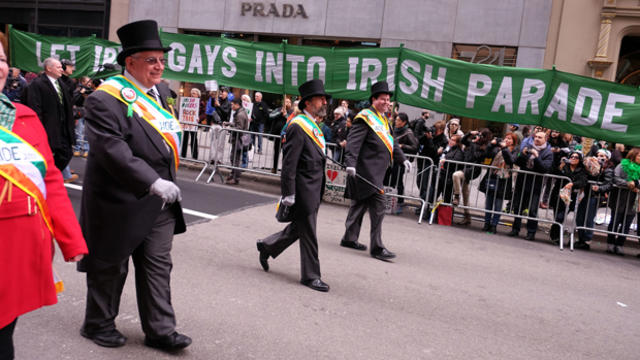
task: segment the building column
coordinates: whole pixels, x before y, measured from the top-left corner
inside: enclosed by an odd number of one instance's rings
[[[599,79],[602,79],[605,69],[606,71],[613,62],[609,59],[608,52],[610,35],[612,24],[612,20],[615,16],[615,13],[602,12],[601,15],[601,20],[599,36],[597,50],[594,58],[588,61],[589,66],[592,68],[592,77]]]

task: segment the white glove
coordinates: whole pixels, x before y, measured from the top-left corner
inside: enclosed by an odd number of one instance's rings
[[[182,200],[180,188],[174,183],[160,178],[153,183],[149,189],[150,193],[154,194],[162,198],[163,202],[168,203],[172,203]]]
[[[284,198],[281,199],[281,203],[286,206],[290,206],[294,205],[295,201],[295,194],[284,197]]]
[[[346,171],[348,175],[355,176],[356,174],[356,169],[353,167],[346,167]]]
[[[409,160],[405,160],[403,164],[406,171],[406,172],[410,172],[412,168],[412,165],[410,161]]]

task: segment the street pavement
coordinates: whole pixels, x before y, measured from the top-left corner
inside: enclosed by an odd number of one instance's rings
[[[274,196],[268,194],[269,202],[253,201],[253,205],[237,207],[236,211],[218,211],[216,219],[192,222],[186,233],[174,237],[173,249],[172,296],[180,331],[193,337],[193,345],[174,355],[145,347],[137,313],[133,276],[126,284],[116,325],[128,338],[127,346],[115,349],[102,348],[77,334],[83,318],[86,292],[83,275],[56,256],[55,266],[67,287],[56,305],[40,309],[19,318],[15,335],[16,359],[345,359],[639,359],[640,345],[636,340],[640,321],[640,261],[635,256],[617,257],[605,255],[599,243],[593,252],[560,250],[546,241],[529,242],[504,236],[509,228],[499,227],[499,235],[483,234],[476,226],[465,228],[418,224],[413,217],[387,216],[383,228],[383,241],[399,257],[390,264],[369,257],[367,253],[339,247],[348,208],[323,203],[318,218],[319,251],[323,280],[332,286],[329,293],[316,292],[299,284],[300,268],[297,243],[276,259],[270,259],[271,271],[264,273],[259,264],[255,241],[285,227],[274,219]],[[260,195],[235,188],[206,185],[252,198]],[[368,245],[369,221],[365,217],[361,240]]]

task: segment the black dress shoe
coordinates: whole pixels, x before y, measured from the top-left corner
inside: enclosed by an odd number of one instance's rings
[[[524,239],[528,241],[534,241],[535,239],[535,233],[527,233],[527,234]],[[558,242],[559,244],[559,239]]]
[[[153,338],[145,337],[144,344],[147,346],[155,348],[169,351],[182,349],[187,347],[192,343],[192,339],[186,335],[180,334],[177,332],[173,332],[172,334],[165,336],[157,338]]]
[[[321,279],[313,279],[311,280],[301,281],[302,284],[312,289],[323,292],[328,292],[330,288],[328,284],[324,283]]]
[[[347,241],[343,240],[340,242],[340,246],[349,248],[357,250],[364,251],[367,249],[367,246],[356,241]]]
[[[383,248],[379,250],[371,253],[371,256],[377,259],[384,261],[388,261],[396,257],[396,253],[391,252],[385,248]]]
[[[515,231],[514,230],[510,231],[507,235],[511,237],[515,237],[519,236],[519,231]]]
[[[125,345],[127,338],[123,335],[116,329],[95,333],[87,333],[83,327],[80,331],[81,336],[91,340],[98,345],[105,347],[120,347]]]
[[[266,251],[264,244],[264,243],[261,242],[257,242],[257,248],[259,252],[259,261],[262,267],[265,272],[268,272],[269,268],[268,260],[269,256]]]

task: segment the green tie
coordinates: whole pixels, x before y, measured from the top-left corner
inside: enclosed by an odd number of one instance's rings
[[[55,81],[54,82],[54,86],[56,90],[59,100],[59,101],[62,105],[63,101],[63,95],[60,87],[57,80]]]

